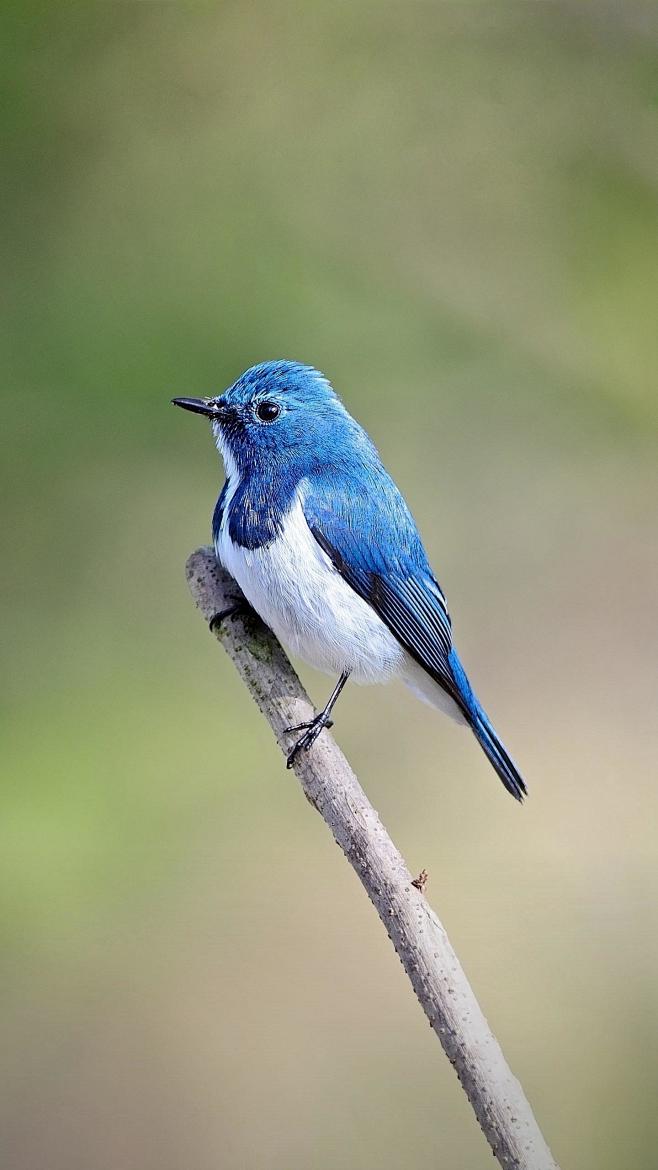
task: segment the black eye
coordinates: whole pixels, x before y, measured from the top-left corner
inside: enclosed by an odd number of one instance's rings
[[[280,406],[274,402],[265,400],[258,403],[256,407],[256,415],[261,422],[268,423],[272,422],[280,415]]]

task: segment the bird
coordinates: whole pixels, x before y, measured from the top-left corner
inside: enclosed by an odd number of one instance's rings
[[[287,755],[288,767],[313,746],[323,729],[333,726],[332,710],[348,679],[364,684],[384,683],[398,676],[422,700],[470,728],[508,792],[520,802],[527,793],[526,784],[472,688],[453,643],[452,626],[445,595],[431,567],[412,514],[366,431],[350,414],[326,377],[314,367],[290,360],[272,360],[249,367],[228,389],[213,397],[172,399],[173,405],[206,417],[224,464],[225,481],[213,512],[212,533],[217,560],[237,582],[247,602],[293,654],[338,680],[326,704],[311,720],[286,729],[290,733],[303,732]]]

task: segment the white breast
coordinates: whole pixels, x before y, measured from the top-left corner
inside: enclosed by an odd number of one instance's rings
[[[407,657],[395,638],[371,607],[356,594],[335,569],[312,535],[303,513],[303,483],[294,504],[285,518],[282,533],[267,547],[251,550],[235,545],[228,534],[227,505],[216,547],[218,559],[236,580],[252,606],[288,648],[315,667],[333,675],[348,670],[357,682],[385,682],[403,669]]]

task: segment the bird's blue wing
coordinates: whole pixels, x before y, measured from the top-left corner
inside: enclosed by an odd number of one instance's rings
[[[328,475],[308,482],[303,511],[312,534],[343,578],[375,611],[414,660],[454,699],[507,790],[519,801],[527,793],[524,780],[475,695],[452,644],[451,624],[443,592],[433,575],[412,518],[398,490],[381,467],[371,477],[342,475],[339,483]]]
[[[364,481],[362,477],[342,477],[339,485],[328,476],[308,482],[303,504],[305,517],[315,539],[344,579],[375,611],[405,649],[455,700],[462,710],[465,704],[448,659],[452,648],[451,622],[444,595],[431,570],[414,522],[397,488],[382,469],[373,481]]]

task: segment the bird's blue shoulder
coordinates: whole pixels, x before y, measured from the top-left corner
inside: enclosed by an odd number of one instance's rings
[[[354,572],[373,572],[387,575],[433,575],[414,520],[398,488],[378,460],[365,460],[355,465],[328,466],[304,479],[303,499],[305,515],[310,526],[320,531]]]

